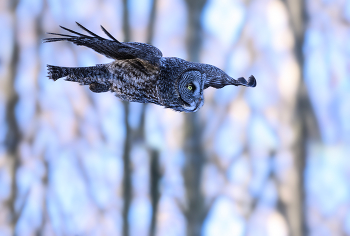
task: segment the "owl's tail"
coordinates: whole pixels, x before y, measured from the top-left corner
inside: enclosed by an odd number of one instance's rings
[[[51,79],[55,81],[61,78],[66,77],[67,81],[77,82],[83,85],[89,85],[90,90],[97,93],[101,92],[105,92],[109,90],[110,84],[107,79],[110,77],[110,73],[106,67],[107,66],[100,64],[102,65],[98,65],[90,67],[64,67],[49,65],[47,65],[48,71],[48,75],[49,79]]]
[[[108,78],[109,72],[104,65],[100,65],[88,67],[64,67],[49,65],[47,65],[49,79],[51,79],[55,81],[60,78],[65,77],[67,77],[66,80],[75,82],[79,82],[83,84],[89,84],[92,82],[96,82],[95,80],[98,78]]]
[[[48,73],[48,78],[53,80],[55,81],[60,78],[65,77],[71,74],[75,74],[77,68],[59,67],[60,66],[47,65]]]

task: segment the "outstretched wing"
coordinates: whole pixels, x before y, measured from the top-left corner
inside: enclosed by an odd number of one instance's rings
[[[104,32],[110,39],[106,39],[99,36],[84,27],[80,24],[76,22],[79,27],[86,31],[89,35],[82,34],[64,27],[60,26],[61,28],[76,35],[70,35],[55,33],[47,33],[52,35],[63,36],[60,38],[47,38],[43,39],[43,43],[49,42],[68,41],[80,46],[85,46],[90,48],[97,52],[106,56],[106,57],[119,60],[128,59],[140,58],[141,59],[146,60],[155,65],[157,64],[162,56],[161,51],[157,48],[151,45],[143,43],[131,42],[120,42],[117,40],[102,26],[101,27]]]

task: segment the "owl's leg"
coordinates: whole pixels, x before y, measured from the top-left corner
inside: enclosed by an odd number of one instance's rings
[[[89,89],[93,92],[98,93],[105,92],[109,91],[110,86],[109,86],[102,84],[96,83],[92,83],[89,85]]]

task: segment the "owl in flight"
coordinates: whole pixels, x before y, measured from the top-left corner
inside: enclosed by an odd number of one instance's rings
[[[97,93],[110,91],[115,93],[115,95],[124,101],[146,103],[152,103],[181,112],[195,112],[204,105],[203,91],[208,87],[221,88],[228,85],[255,87],[256,83],[254,76],[250,76],[247,82],[242,76],[236,80],[232,78],[218,68],[207,64],[191,62],[175,57],[162,57],[161,51],[157,48],[149,44],[134,42],[120,42],[116,39],[103,27],[101,27],[104,32],[110,39],[106,39],[99,36],[77,23],[79,27],[86,31],[89,35],[80,33],[61,26],[59,27],[75,35],[70,35],[55,33],[48,33],[53,35],[62,36],[57,38],[47,38],[42,41],[47,42],[68,41],[80,46],[86,46],[107,57],[115,60],[111,63],[98,65],[89,67],[63,67],[48,65],[48,77],[54,81],[65,76],[67,81],[79,82],[82,85],[89,85],[90,90]]]

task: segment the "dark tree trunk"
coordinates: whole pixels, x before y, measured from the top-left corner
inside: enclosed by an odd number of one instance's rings
[[[148,151],[150,158],[150,194],[152,207],[152,211],[150,227],[149,236],[155,236],[156,234],[157,221],[157,217],[159,201],[160,197],[159,184],[161,177],[159,162],[159,151],[151,147],[148,147]],[[147,32],[147,43],[151,45],[153,40],[154,34],[154,29],[157,10],[157,4],[158,0],[153,0],[152,5]],[[145,125],[145,112],[147,104],[142,104],[141,123],[140,128],[142,132],[143,141],[145,139],[145,135],[144,131]]]
[[[150,230],[150,236],[155,236],[156,234],[156,226],[157,218],[156,220],[158,209],[158,205],[160,196],[159,187],[159,183],[161,176],[161,174],[159,168],[159,152],[156,150],[151,150],[150,157],[150,173],[151,177],[150,190],[151,199],[152,207],[152,212]]]
[[[131,175],[132,173],[130,157],[131,145],[131,137],[130,133],[131,131],[130,126],[128,122],[129,110],[129,105],[127,102],[123,102],[124,110],[125,114],[124,118],[124,122],[126,131],[124,144],[123,157],[123,169],[124,173],[123,182],[123,196],[124,202],[122,216],[123,214],[123,236],[128,236],[129,234],[129,222],[128,222],[130,206],[132,198],[132,190]]]
[[[203,194],[201,191],[201,181],[203,168],[206,161],[201,141],[201,124],[197,113],[184,114],[186,116],[184,129],[186,130],[185,136],[184,149],[186,157],[185,166],[183,172],[186,191],[187,204],[187,208],[184,213],[187,221],[187,236],[197,236],[201,235],[201,230],[203,222],[206,216],[207,209],[205,209],[204,198]],[[199,61],[202,42],[202,29],[200,20],[201,12],[207,0],[187,0],[188,14],[187,43],[188,59],[191,61]]]
[[[130,206],[132,198],[132,190],[131,175],[132,173],[130,156],[131,146],[131,128],[128,121],[129,113],[129,102],[123,102],[124,110],[124,118],[125,132],[125,138],[123,154],[123,167],[124,171],[123,184],[123,196],[124,202],[122,214],[123,218],[123,236],[129,236],[129,220],[128,222]],[[131,36],[130,35],[129,12],[128,4],[128,0],[123,0],[123,21],[124,41],[130,41]]]
[[[141,112],[140,125],[137,130],[132,130],[128,122],[129,112],[129,102],[123,102],[125,117],[124,121],[126,129],[126,134],[124,148],[124,154],[123,158],[124,162],[124,170],[123,193],[124,200],[123,217],[123,236],[129,236],[129,228],[128,219],[130,206],[132,198],[132,188],[131,177],[132,173],[130,155],[131,148],[133,140],[138,141],[144,144],[150,156],[150,191],[152,207],[153,211],[152,212],[149,236],[155,235],[156,229],[156,219],[160,195],[158,187],[161,176],[159,169],[159,151],[145,145],[145,133],[144,134],[145,125],[145,118],[146,104],[142,104]],[[147,32],[147,43],[151,44],[153,39],[156,13],[157,0],[153,0],[152,5]],[[123,30],[124,32],[124,41],[131,41],[131,33],[129,21],[129,17],[128,0],[124,0]]]
[[[204,211],[205,213],[204,197],[201,191],[201,180],[203,168],[206,161],[201,144],[200,140],[200,126],[197,121],[199,120],[195,114],[190,114],[186,117],[186,121],[185,130],[187,131],[186,136],[184,149],[186,157],[185,167],[183,171],[186,191],[187,204],[187,208],[184,213],[187,221],[187,236],[197,236],[201,235],[201,230],[203,222],[205,218]]]

